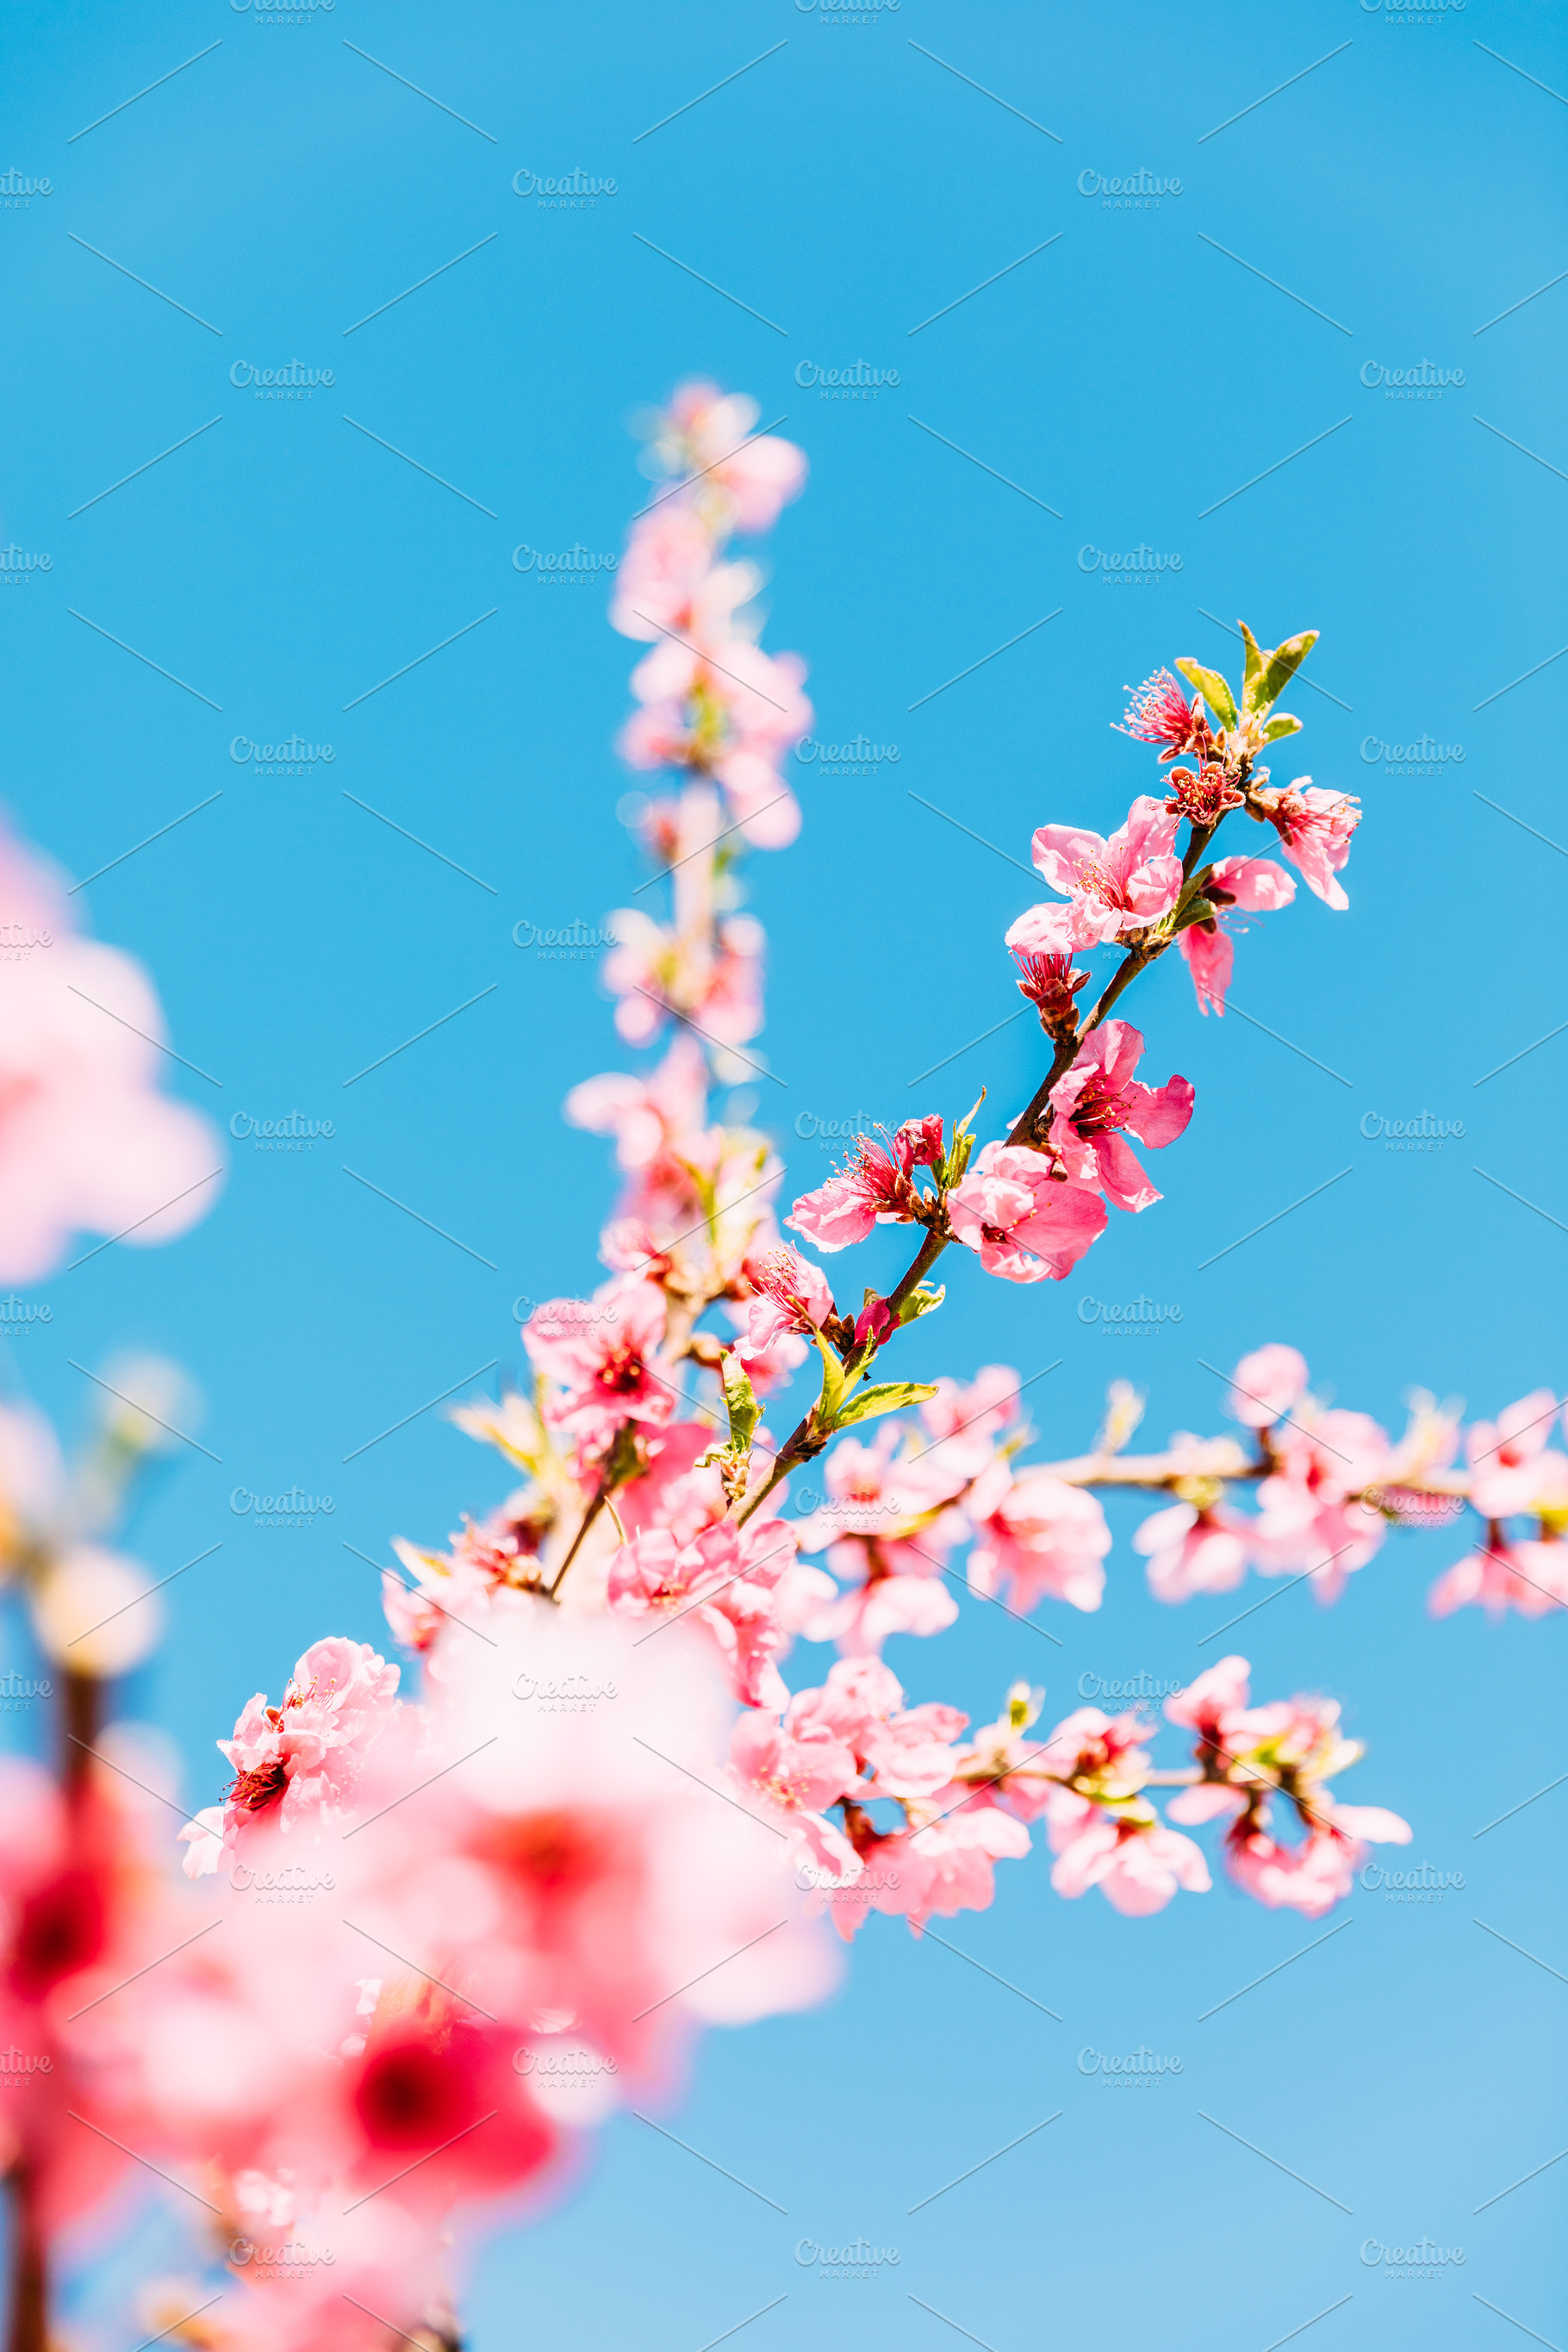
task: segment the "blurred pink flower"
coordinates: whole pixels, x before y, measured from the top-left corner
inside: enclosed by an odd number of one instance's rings
[[[37,1281],[55,1268],[73,1232],[100,1232],[142,1246],[172,1239],[206,1213],[216,1197],[208,1181],[223,1171],[224,1154],[215,1130],[197,1113],[157,1092],[165,1025],[157,998],[142,967],[127,955],[79,935],[72,905],[44,866],[0,825],[0,921],[31,943],[0,966],[0,1282]]]

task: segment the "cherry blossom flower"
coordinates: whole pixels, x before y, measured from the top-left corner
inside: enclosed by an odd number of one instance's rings
[[[211,1209],[224,1153],[208,1121],[157,1091],[165,1027],[158,999],[141,966],[127,955],[79,935],[70,902],[49,871],[0,825],[0,920],[35,944],[0,967],[0,1282],[37,1281],[57,1265],[73,1232],[94,1230],[140,1247],[173,1239]]]
[[[1100,1190],[1123,1210],[1141,1211],[1161,1198],[1123,1139],[1124,1129],[1152,1148],[1163,1148],[1184,1131],[1192,1115],[1194,1095],[1191,1082],[1178,1076],[1155,1091],[1132,1075],[1143,1052],[1143,1035],[1129,1024],[1111,1019],[1092,1031],[1050,1096],[1053,1115],[1050,1140],[1072,1182]]]
[[[742,394],[724,394],[711,383],[695,379],[681,385],[672,398],[656,448],[668,471],[688,473],[715,486],[730,507],[733,528],[749,534],[771,530],[783,505],[799,496],[808,469],[805,454],[795,445],[771,435],[752,434],[759,410],[756,402]]]
[[[1275,797],[1266,812],[1279,832],[1284,854],[1299,867],[1312,892],[1336,911],[1348,908],[1349,900],[1336,876],[1348,861],[1352,836],[1362,817],[1358,799],[1311,786],[1310,778],[1302,777]]]
[[[1231,1418],[1252,1429],[1268,1428],[1290,1412],[1306,1393],[1309,1372],[1304,1358],[1295,1349],[1276,1342],[1251,1352],[1237,1363],[1225,1408]]]
[[[1197,1593],[1230,1590],[1242,1581],[1247,1568],[1247,1522],[1238,1515],[1215,1506],[1201,1511],[1190,1504],[1177,1503],[1146,1518],[1132,1537],[1133,1549],[1149,1557],[1148,1580],[1153,1597],[1169,1603],[1185,1600]]]
[[[1099,1609],[1105,1583],[1103,1560],[1112,1542],[1098,1498],[1041,1469],[1025,1468],[1016,1474],[1007,1462],[999,1462],[978,1478],[966,1504],[976,1535],[969,1563],[971,1587],[989,1596],[1007,1597],[1011,1605],[1026,1614],[1042,1598],[1050,1596],[1087,1612]]]
[[[1108,839],[1092,831],[1062,825],[1038,827],[1033,837],[1033,861],[1048,884],[1070,898],[1068,937],[1072,946],[1085,948],[1147,927],[1173,910],[1182,889],[1181,862],[1171,854],[1179,821],[1154,798],[1140,795],[1122,825]]]
[[[836,1313],[832,1292],[822,1271],[788,1244],[763,1252],[748,1261],[746,1270],[752,1292],[746,1333],[736,1341],[736,1352],[745,1363],[766,1352],[783,1333],[816,1333]]]
[[[1500,1520],[1521,1513],[1568,1509],[1568,1457],[1548,1445],[1561,1402],[1552,1391],[1542,1387],[1502,1411],[1496,1423],[1478,1422],[1467,1432],[1466,1451],[1471,1473],[1470,1495],[1475,1509],[1489,1519]]]
[[[629,1044],[647,1044],[658,1034],[668,1018],[686,1019],[722,1045],[743,1045],[762,1027],[760,960],[764,942],[761,928],[752,917],[731,916],[719,926],[717,953],[702,937],[683,936],[637,909],[622,909],[609,919],[616,942],[602,966],[605,984],[618,999],[615,1015],[617,1031]]]
[[[627,1421],[660,1426],[670,1418],[675,1394],[658,1352],[667,1320],[667,1301],[658,1285],[626,1276],[600,1287],[591,1302],[560,1298],[543,1303],[531,1316],[522,1336],[531,1362],[555,1387],[546,1404],[547,1421],[574,1435],[589,1451],[600,1452]]]
[[[1134,740],[1161,747],[1162,761],[1168,761],[1192,747],[1203,745],[1208,739],[1208,730],[1196,709],[1189,705],[1178,681],[1169,670],[1162,667],[1136,690],[1125,688],[1131,698],[1123,720],[1115,728]]]
[[[1466,1605],[1481,1605],[1495,1621],[1512,1607],[1523,1617],[1535,1618],[1568,1605],[1568,1547],[1561,1540],[1542,1541],[1497,1539],[1487,1542],[1447,1570],[1431,1588],[1427,1604],[1430,1614],[1441,1618]]]
[[[647,1169],[659,1155],[678,1149],[683,1139],[704,1126],[708,1076],[700,1044],[688,1033],[676,1035],[662,1063],[644,1078],[611,1073],[576,1085],[566,1097],[565,1115],[571,1123],[595,1133],[615,1135],[619,1166],[632,1171]]]
[[[395,1697],[401,1673],[368,1646],[333,1637],[316,1643],[300,1658],[279,1706],[271,1706],[261,1692],[246,1704],[230,1739],[216,1742],[236,1775],[223,1807],[205,1809],[179,1833],[189,1848],[184,1864],[187,1876],[202,1876],[235,1861],[242,1838],[264,1817],[286,1835],[344,1821],[372,1750],[380,1739],[395,1735],[403,1704]]]
[[[1309,1424],[1295,1421],[1278,1423],[1271,1441],[1278,1467],[1258,1484],[1258,1514],[1247,1535],[1254,1559],[1266,1574],[1309,1570],[1316,1597],[1325,1603],[1338,1600],[1349,1573],[1365,1564],[1381,1547],[1388,1524],[1382,1512],[1361,1496],[1376,1484],[1392,1454],[1387,1434],[1367,1415],[1336,1410],[1314,1412]]]
[[[1208,1892],[1213,1883],[1203,1853],[1193,1840],[1162,1823],[1118,1817],[1099,1811],[1061,1852],[1051,1872],[1051,1885],[1058,1894],[1074,1898],[1097,1886],[1120,1914],[1133,1916],[1148,1916],[1163,1908],[1180,1889],[1194,1893]]]
[[[889,1151],[865,1135],[855,1138],[853,1161],[822,1186],[798,1198],[785,1223],[821,1248],[831,1253],[864,1240],[878,1223],[909,1222],[916,1198],[900,1128]]]
[[[1295,882],[1273,861],[1254,857],[1231,857],[1215,861],[1212,869],[1210,900],[1220,909],[1211,921],[1188,925],[1177,936],[1177,946],[1192,974],[1200,1012],[1223,1015],[1234,961],[1234,947],[1223,909],[1231,904],[1248,911],[1269,911],[1289,903],[1295,896]]]
[[[1106,1227],[1106,1210],[1095,1192],[1065,1179],[1055,1160],[1031,1149],[994,1141],[983,1146],[960,1185],[949,1195],[948,1209],[953,1237],[976,1253],[986,1271],[1015,1281],[1062,1280]]]

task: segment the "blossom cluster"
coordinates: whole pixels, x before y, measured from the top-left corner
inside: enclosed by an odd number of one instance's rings
[[[1259,757],[1299,725],[1274,706],[1314,640],[1247,649],[1242,691],[1192,661],[1145,683],[1122,723],[1170,772],[1110,838],[1057,824],[1035,834],[1035,864],[1058,898],[1023,914],[1005,938],[1051,1053],[1036,1097],[999,1137],[934,1109],[852,1141],[846,1165],[778,1214],[784,1168],[765,1136],[713,1110],[713,1095],[760,1066],[762,932],[741,901],[742,852],[785,846],[802,823],[780,762],[812,721],[800,662],[758,646],[758,568],[730,543],[769,529],[805,479],[802,453],[754,427],[754,405],[694,383],[654,425],[648,461],[660,481],[616,572],[612,624],[642,645],[623,755],[674,782],[630,820],[670,891],[669,918],[617,913],[604,975],[623,1041],[660,1046],[651,1066],[585,1078],[566,1100],[571,1122],[613,1140],[621,1189],[598,1243],[605,1280],[528,1312],[529,1390],[462,1405],[452,1418],[507,1464],[512,1491],[437,1545],[398,1537],[382,1601],[403,1665],[340,1635],[315,1641],[222,1738],[224,1791],[170,1836],[157,1763],[109,1733],[83,1748],[66,1786],[12,1763],[0,1788],[0,2038],[41,2062],[0,2087],[0,2147],[30,2249],[148,2166],[197,2213],[190,2274],[154,2282],[139,2316],[150,2335],[223,2352],[369,2352],[389,2340],[455,2345],[453,2254],[466,2216],[569,2181],[584,2133],[616,2103],[670,2098],[700,2031],[815,2002],[873,1912],[926,1926],[994,1901],[996,1864],[1047,1845],[1056,1892],[1142,1916],[1212,1885],[1197,1828],[1212,1823],[1230,1878],[1261,1904],[1317,1918],[1349,1894],[1370,1843],[1410,1839],[1397,1813],[1341,1801],[1332,1784],[1362,1754],[1322,1695],[1253,1703],[1247,1660],[1228,1655],[1164,1705],[1185,1760],[1156,1766],[1150,1715],[1080,1706],[1044,1731],[1043,1693],[1016,1682],[991,1722],[908,1690],[883,1654],[890,1637],[941,1633],[966,1593],[1012,1612],[1100,1607],[1112,1539],[1100,1496],[1124,1488],[1160,1498],[1132,1539],[1163,1601],[1230,1590],[1247,1571],[1306,1574],[1331,1600],[1391,1529],[1476,1510],[1486,1542],[1440,1580],[1432,1606],[1567,1606],[1568,1458],[1548,1443],[1559,1402],[1546,1391],[1463,1433],[1458,1411],[1419,1397],[1404,1437],[1311,1398],[1301,1356],[1275,1343],[1241,1360],[1226,1403],[1244,1436],[1177,1434],[1159,1455],[1130,1453],[1142,1402],[1120,1382],[1091,1449],[1069,1461],[1032,1461],[1017,1373],[989,1364],[970,1380],[882,1378],[883,1354],[944,1302],[930,1273],[953,1244],[1004,1281],[1060,1281],[1110,1223],[1160,1199],[1137,1152],[1172,1145],[1192,1118],[1191,1083],[1139,1079],[1143,1036],[1111,1009],[1147,965],[1177,946],[1205,1009],[1224,1013],[1237,916],[1285,906],[1296,886],[1272,859],[1206,854],[1231,814],[1272,826],[1284,856],[1336,908],[1357,809],[1304,779],[1275,789]],[[68,1547],[40,1424],[0,1415],[0,1554],[42,1594]],[[899,1283],[840,1305],[825,1265],[887,1224],[909,1226],[915,1254]],[[34,1612],[68,1663],[86,1624],[79,1567],[65,1610]],[[768,1406],[808,1367],[814,1400],[787,1435],[768,1428]],[[1121,959],[1091,1005],[1077,958],[1105,947]],[[69,1667],[82,1685],[129,1662],[111,1640]],[[816,1682],[785,1680],[798,1643],[836,1652]]]

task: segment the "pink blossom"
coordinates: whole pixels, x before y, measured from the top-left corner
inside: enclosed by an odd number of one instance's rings
[[[556,1386],[546,1406],[546,1418],[595,1453],[604,1449],[625,1422],[660,1425],[669,1420],[675,1395],[658,1353],[667,1318],[666,1297],[655,1284],[625,1276],[599,1287],[591,1302],[564,1299],[550,1300],[536,1309],[522,1333],[534,1368]]]
[[[722,1518],[703,1525],[689,1536],[679,1527],[645,1526],[610,1559],[607,1591],[611,1607],[618,1615],[680,1618],[713,1643],[734,1693],[746,1706],[781,1711],[788,1699],[776,1663],[833,1590],[830,1578],[796,1561],[795,1530],[777,1518],[760,1514],[742,1527]]]
[[[1139,741],[1162,747],[1162,759],[1168,761],[1208,733],[1202,721],[1188,702],[1176,677],[1163,667],[1148,677],[1138,689],[1125,688],[1131,698],[1123,720],[1116,729]]]
[[[1172,911],[1181,892],[1182,863],[1171,854],[1179,820],[1151,796],[1135,799],[1125,823],[1108,839],[1091,831],[1062,825],[1037,828],[1033,839],[1033,859],[1047,882],[1071,899],[1069,937],[1072,946],[1084,948],[1146,928]]]
[[[1242,1580],[1247,1566],[1246,1521],[1218,1507],[1200,1511],[1187,1504],[1178,1503],[1146,1518],[1132,1537],[1133,1549],[1149,1556],[1148,1578],[1151,1591],[1161,1601],[1183,1601],[1197,1593],[1231,1590]]]
[[[1106,1211],[1095,1192],[1062,1178],[1053,1159],[1028,1148],[993,1141],[984,1146],[959,1187],[949,1196],[948,1208],[953,1236],[978,1255],[986,1271],[1014,1281],[1062,1280],[1106,1227]]]
[[[1105,1581],[1103,1560],[1112,1542],[1098,1499],[1081,1488],[1069,1486],[1042,1468],[1026,1468],[1015,1475],[1009,1464],[999,1461],[978,1480],[967,1504],[977,1538],[968,1564],[972,1588],[986,1595],[1007,1596],[1013,1608],[1027,1613],[1042,1597],[1056,1598],[1087,1612],[1099,1609]]]
[[[1178,934],[1177,945],[1192,973],[1200,1012],[1213,1011],[1223,1016],[1235,952],[1222,910],[1231,904],[1248,911],[1270,911],[1289,903],[1295,896],[1295,883],[1278,865],[1265,858],[1237,856],[1216,860],[1211,870],[1210,899],[1222,909],[1211,921],[1188,926]]]
[[[236,1773],[224,1807],[206,1809],[179,1834],[189,1847],[184,1864],[187,1876],[204,1875],[236,1859],[240,1842],[264,1817],[285,1834],[339,1825],[347,1818],[373,1748],[395,1730],[403,1704],[395,1698],[401,1669],[384,1661],[370,1646],[334,1637],[315,1643],[299,1660],[279,1706],[270,1706],[260,1692],[246,1704],[230,1739],[216,1742]]]
[[[1348,861],[1352,833],[1362,819],[1358,799],[1311,786],[1310,778],[1302,777],[1276,796],[1267,814],[1279,834],[1283,853],[1299,867],[1312,892],[1336,910],[1343,910],[1350,903],[1336,876]]]
[[[996,1437],[1018,1421],[1019,1376],[1010,1366],[982,1366],[969,1385],[941,1376],[934,1384],[936,1394],[920,1403],[919,1415],[932,1441],[931,1447],[955,1445],[961,1436],[968,1436],[969,1446],[960,1448],[951,1459],[972,1464],[965,1475],[973,1477],[989,1462]]]
[[[1052,1888],[1065,1896],[1077,1897],[1097,1885],[1121,1915],[1145,1916],[1164,1908],[1180,1888],[1195,1893],[1209,1891],[1212,1882],[1202,1851],[1191,1839],[1160,1823],[1131,1820],[1099,1811],[1059,1854],[1051,1873]]]
[[[700,1043],[688,1033],[676,1035],[662,1063],[645,1077],[610,1074],[579,1083],[568,1095],[564,1108],[567,1119],[575,1126],[616,1137],[618,1164],[629,1171],[640,1171],[704,1123],[707,1095],[706,1066]]]
[[[864,1240],[878,1223],[907,1222],[916,1195],[910,1176],[890,1153],[864,1135],[856,1138],[853,1162],[820,1187],[798,1198],[784,1223],[822,1249],[834,1252]]]
[[[787,1244],[763,1251],[748,1262],[746,1271],[752,1293],[746,1333],[736,1341],[736,1353],[748,1363],[754,1355],[765,1355],[781,1335],[788,1333],[815,1333],[834,1318],[836,1311],[831,1290],[822,1271]]]
[[[710,383],[694,379],[681,385],[672,397],[659,449],[670,470],[691,474],[714,486],[726,501],[735,529],[751,535],[771,530],[783,505],[799,496],[808,470],[805,454],[793,444],[771,435],[756,436],[752,432],[760,409],[747,395],[725,394]]]
[[[157,996],[132,958],[79,935],[71,905],[50,872],[0,826],[0,921],[28,943],[0,967],[0,1282],[36,1281],[54,1269],[73,1231],[102,1232],[141,1247],[174,1238],[211,1208],[224,1154],[207,1120],[157,1091],[165,1025]]]
[[[1479,1422],[1467,1432],[1466,1451],[1471,1472],[1470,1496],[1474,1508],[1486,1518],[1499,1520],[1519,1514],[1550,1508],[1562,1509],[1568,1499],[1568,1459],[1547,1444],[1561,1404],[1553,1391],[1542,1387],[1502,1411],[1496,1423]]]
[[[877,1654],[893,1633],[926,1638],[943,1632],[957,1620],[958,1605],[952,1594],[936,1574],[885,1572],[868,1576],[863,1583],[839,1594],[817,1610],[803,1629],[807,1640],[835,1643],[847,1654]]]
[[[1289,1413],[1306,1393],[1309,1372],[1304,1358],[1295,1349],[1274,1342],[1248,1354],[1237,1364],[1225,1408],[1229,1416],[1246,1426],[1258,1429],[1269,1427]]]
[[[1192,924],[1178,933],[1177,947],[1190,971],[1200,1013],[1205,1015],[1211,1010],[1223,1016],[1234,963],[1234,944],[1228,933],[1216,922]]]
[[[1122,1137],[1125,1129],[1151,1148],[1163,1148],[1184,1131],[1192,1114],[1194,1089],[1185,1077],[1173,1076],[1156,1091],[1133,1076],[1143,1051],[1143,1035],[1129,1024],[1111,1019],[1091,1032],[1069,1069],[1052,1090],[1051,1143],[1073,1182],[1103,1191],[1114,1203],[1131,1212],[1145,1208],[1160,1198]]]
[[[622,909],[610,919],[616,943],[604,961],[605,985],[618,998],[615,1017],[618,1032],[630,1045],[648,1044],[669,1018],[685,1019],[722,1045],[741,1045],[755,1035],[762,1025],[760,961],[764,940],[761,928],[751,917],[731,917],[720,924],[717,953],[704,938],[683,936],[637,909]]]
[[[1433,1616],[1447,1616],[1462,1605],[1482,1605],[1495,1621],[1511,1607],[1529,1619],[1541,1616],[1553,1609],[1568,1607],[1568,1548],[1563,1541],[1495,1540],[1487,1543],[1449,1568],[1431,1588],[1426,1606]]]
[[[1315,1413],[1309,1426],[1295,1421],[1277,1423],[1271,1441],[1278,1468],[1258,1486],[1258,1513],[1248,1538],[1256,1561],[1266,1573],[1310,1570],[1316,1597],[1325,1603],[1338,1599],[1349,1572],[1365,1564],[1381,1546],[1388,1525],[1382,1512],[1359,1497],[1378,1480],[1392,1454],[1388,1436],[1370,1416],[1337,1410]]]

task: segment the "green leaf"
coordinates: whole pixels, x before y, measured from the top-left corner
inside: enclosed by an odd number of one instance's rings
[[[1261,675],[1265,667],[1264,658],[1251,632],[1244,621],[1237,624],[1245,643],[1245,673],[1243,695],[1243,709],[1249,712],[1255,706],[1255,682]]]
[[[1265,668],[1257,688],[1254,708],[1260,714],[1268,710],[1300,667],[1317,641],[1320,633],[1312,629],[1288,640],[1268,656]]]
[[[1271,717],[1268,721],[1263,731],[1263,740],[1267,742],[1279,740],[1300,730],[1302,722],[1290,715],[1280,713]]]
[[[844,1406],[835,1423],[838,1428],[903,1409],[933,1397],[938,1392],[932,1384],[901,1381],[879,1384],[861,1391]]]
[[[900,1326],[937,1308],[945,1299],[945,1286],[922,1284],[916,1286],[900,1306],[898,1320]]]
[[[745,1369],[733,1352],[723,1357],[721,1369],[724,1391],[728,1409],[731,1443],[742,1454],[749,1449],[753,1433],[762,1417],[763,1410]]]
[[[818,1429],[830,1430],[837,1425],[837,1412],[845,1391],[845,1372],[842,1363],[820,1331],[813,1333],[823,1362],[823,1383],[821,1394],[814,1410]]]
[[[1231,689],[1222,675],[1188,657],[1179,657],[1175,665],[1196,690],[1203,695],[1220,721],[1226,729],[1234,729],[1238,723],[1238,716]]]

